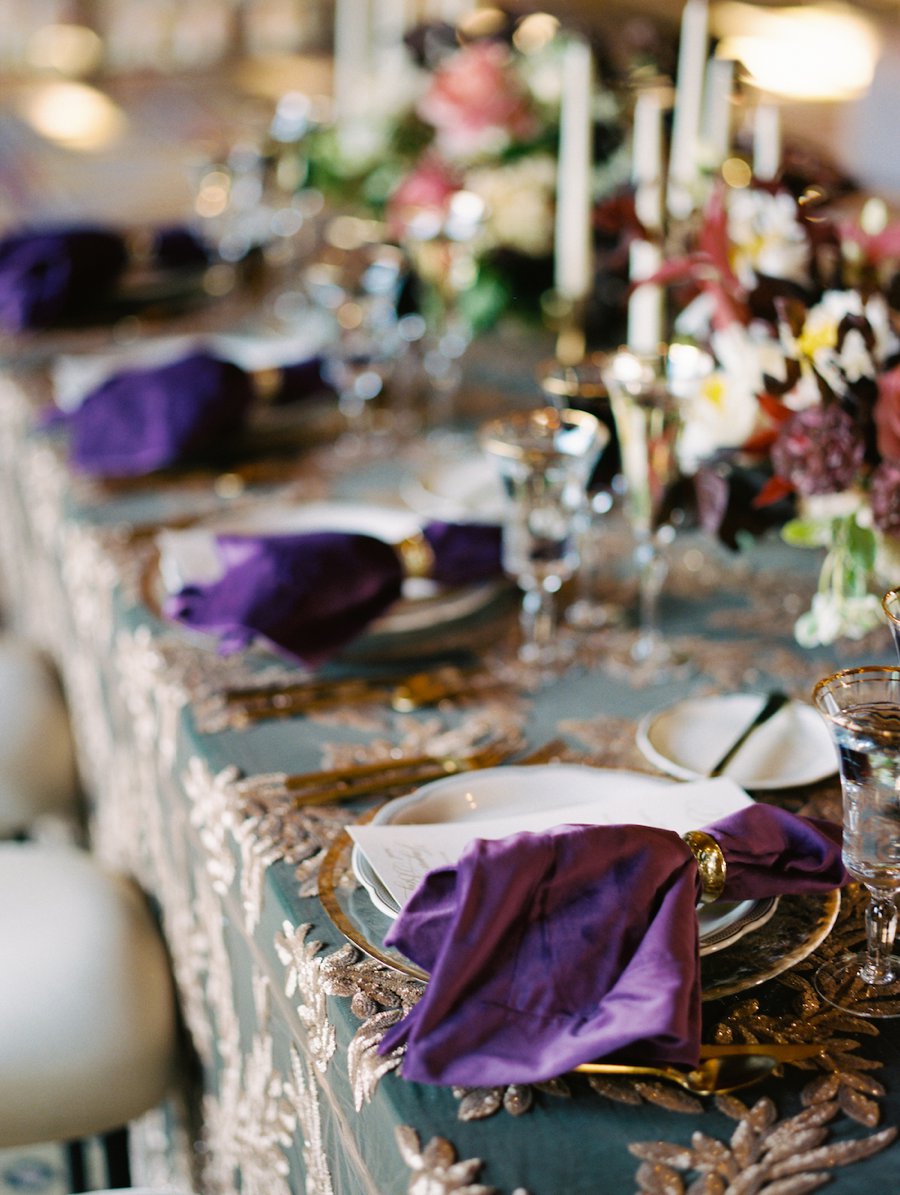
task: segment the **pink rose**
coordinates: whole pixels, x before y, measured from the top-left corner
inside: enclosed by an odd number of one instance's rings
[[[402,179],[389,198],[386,215],[389,228],[393,236],[401,236],[413,214],[426,210],[441,212],[446,211],[449,199],[459,188],[459,181],[445,163],[433,156],[422,159],[411,172]]]
[[[463,156],[486,144],[489,137],[498,132],[514,139],[527,138],[536,132],[536,122],[527,93],[511,68],[511,54],[502,44],[482,40],[463,47],[434,71],[429,89],[419,102],[418,113],[423,120],[434,126],[441,149],[453,156]]]
[[[877,433],[877,448],[883,458],[900,463],[900,364],[878,378],[878,395],[874,410],[874,416]]]

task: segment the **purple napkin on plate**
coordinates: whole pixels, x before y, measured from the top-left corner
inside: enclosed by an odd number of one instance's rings
[[[121,235],[97,228],[85,227],[64,229],[19,230],[0,239],[0,326],[11,332],[45,328],[78,315],[81,305],[92,309],[121,275],[127,263],[127,252]]]
[[[66,425],[70,434],[70,460],[77,469],[96,476],[112,478],[142,475],[180,462],[213,454],[242,428],[255,395],[250,377],[237,366],[201,351],[162,366],[128,369],[113,375],[86,396],[75,410],[53,417],[51,422]]]
[[[190,627],[217,635],[223,653],[242,649],[258,638],[308,665],[318,665],[356,637],[400,597],[405,571],[396,547],[367,534],[323,532],[261,536],[217,535],[216,541],[224,571],[218,580],[189,585],[165,601],[164,614]],[[433,575],[447,585],[500,576],[500,529],[476,525],[436,524]],[[463,544],[470,534],[478,570],[467,563]],[[486,544],[489,539],[495,543],[492,570]],[[444,559],[443,541],[453,548]],[[432,526],[423,529],[427,539]]]
[[[385,938],[431,975],[423,999],[382,1039],[381,1053],[406,1045],[402,1073],[407,1079],[438,1084],[490,1085],[547,1080],[587,1061],[610,1056],[648,1063],[697,1064],[701,1029],[699,942],[695,908],[701,885],[693,854],[681,838],[670,830],[628,826],[562,826],[543,834],[521,833],[502,840],[472,842],[456,866],[429,872]],[[723,900],[831,889],[846,881],[840,850],[840,827],[757,804],[703,829],[719,841],[728,862]]]

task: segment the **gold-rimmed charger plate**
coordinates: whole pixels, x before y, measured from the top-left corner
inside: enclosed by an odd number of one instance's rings
[[[768,981],[799,963],[819,947],[834,926],[840,907],[840,891],[836,889],[825,893],[782,896],[772,916],[732,945],[701,959],[702,1000],[709,1001],[736,994]],[[367,892],[358,881],[351,866],[352,838],[343,830],[325,856],[319,873],[319,895],[324,909],[339,932],[366,955],[401,973],[424,982],[428,979],[427,973],[396,951],[383,945],[383,939],[392,921],[374,906]],[[376,814],[374,810],[362,820],[368,820]]]

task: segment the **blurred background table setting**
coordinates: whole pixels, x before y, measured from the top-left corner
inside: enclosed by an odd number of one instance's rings
[[[549,1192],[858,1190],[890,1183],[900,1111],[900,964],[893,957],[900,662],[900,226],[887,165],[852,122],[876,123],[868,92],[897,54],[896,33],[875,3],[855,13],[696,1],[610,6],[288,0],[7,4],[0,51],[8,92],[0,107],[0,581],[3,626],[53,662],[68,707],[78,760],[79,812],[57,828],[148,891],[166,941],[184,1026],[185,1071],[167,1101],[129,1129],[134,1181],[201,1192]],[[806,97],[798,97],[800,46],[836,29],[841,54],[820,47]],[[870,81],[841,80],[851,48],[870,63]],[[796,69],[770,74],[783,46]]]

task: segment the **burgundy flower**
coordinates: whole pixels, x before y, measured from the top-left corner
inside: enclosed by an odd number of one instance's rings
[[[895,462],[900,463],[900,364],[880,376],[878,380],[878,395],[874,410],[874,416],[877,433],[877,447],[881,456]]]
[[[874,471],[871,477],[869,494],[873,520],[877,529],[886,534],[900,538],[900,461],[884,460]]]
[[[776,474],[794,486],[801,495],[810,495],[837,492],[847,488],[855,481],[864,459],[865,446],[851,417],[837,405],[810,407],[796,414],[783,425],[772,449],[772,461]]]

